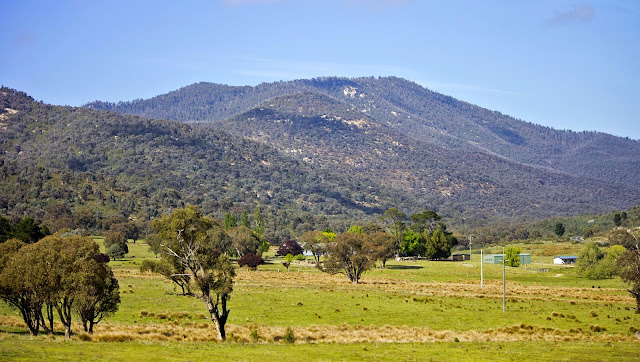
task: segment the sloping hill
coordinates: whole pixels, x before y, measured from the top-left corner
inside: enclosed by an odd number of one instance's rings
[[[638,188],[640,173],[640,142],[596,132],[576,132],[557,130],[529,123],[428,90],[415,83],[399,78],[371,78],[325,78],[261,84],[255,87],[233,87],[207,83],[199,83],[148,100],[114,103],[93,102],[89,107],[112,110],[117,112],[187,121],[214,122],[224,120],[245,112],[270,99],[284,95],[310,91],[327,95],[348,105],[365,115],[373,122],[391,127],[402,133],[423,143],[431,143],[451,149],[473,149],[489,154],[503,157],[511,161],[558,171],[576,176],[627,184]]]
[[[510,218],[514,219],[546,217],[606,209],[613,204],[637,203],[640,199],[633,187],[578,177],[552,170],[529,166],[473,149],[469,150],[453,149],[411,138],[392,127],[378,123],[352,106],[326,95],[310,92],[303,92],[271,99],[253,109],[226,121],[216,122],[222,129],[270,145],[284,153],[323,168],[345,174],[356,180],[372,180],[404,191],[409,198],[456,219],[453,224],[462,225],[465,219],[473,223],[486,219]]]
[[[268,227],[272,230],[290,228],[306,223],[305,228],[326,227],[331,220],[338,220],[340,225],[400,203],[412,208],[425,207],[404,199],[401,191],[367,180],[352,180],[346,175],[325,171],[283,155],[266,145],[234,136],[213,128],[170,121],[155,120],[81,108],[51,106],[36,102],[24,93],[2,87],[0,91],[0,166],[0,214],[20,216],[26,214],[42,219],[49,219],[56,204],[72,210],[89,209],[95,212],[99,219],[115,215],[135,216],[145,219],[187,204],[198,204],[205,212],[220,214],[231,209],[237,212],[260,206],[273,216]],[[371,196],[354,198],[354,194],[368,190]]]

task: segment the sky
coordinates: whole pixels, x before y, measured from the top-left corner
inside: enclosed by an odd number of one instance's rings
[[[95,100],[116,102],[150,97],[203,81],[233,85],[254,85],[258,83],[329,76],[395,76],[405,78],[430,89],[519,119],[559,129],[599,131],[640,140],[640,1],[606,0],[583,1],[545,0],[422,1],[418,0],[338,0],[102,1],[59,1],[0,0],[1,25],[0,84],[23,91],[48,104],[79,106]]]

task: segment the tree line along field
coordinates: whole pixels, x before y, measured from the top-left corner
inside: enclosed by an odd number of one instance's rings
[[[296,262],[287,270],[273,254],[255,272],[239,267],[231,299],[226,342],[217,342],[215,330],[200,299],[178,295],[173,283],[158,275],[138,271],[143,260],[155,258],[145,243],[129,243],[129,254],[125,259],[109,262],[120,284],[121,304],[115,315],[96,325],[94,335],[82,333],[79,324],[74,329],[76,334],[67,342],[62,335],[30,337],[19,315],[4,303],[0,304],[0,359],[129,359],[134,357],[144,359],[240,359],[277,358],[288,355],[314,360],[325,359],[481,359],[491,353],[492,359],[538,358],[628,360],[637,359],[640,342],[635,333],[640,327],[640,315],[633,313],[634,301],[619,278],[594,281],[577,276],[573,268],[551,265],[551,257],[544,257],[545,274],[540,273],[540,257],[534,256],[532,266],[507,269],[507,312],[502,312],[502,269],[500,265],[484,264],[484,288],[480,287],[479,254],[473,254],[472,262],[389,261],[385,269],[376,268],[365,273],[359,283],[354,285],[345,276],[322,273],[312,263]],[[521,245],[525,251],[531,246],[544,253],[544,245]],[[291,333],[294,340],[286,339],[287,333]]]

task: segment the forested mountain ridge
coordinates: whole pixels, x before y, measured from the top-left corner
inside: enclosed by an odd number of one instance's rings
[[[270,86],[236,89],[220,97],[230,97],[225,112],[247,108],[231,117],[212,122],[188,124],[83,108],[52,106],[35,101],[24,93],[5,88],[0,93],[0,213],[15,216],[31,215],[40,220],[63,223],[71,219],[90,228],[92,220],[119,215],[145,220],[186,204],[196,204],[205,212],[220,216],[229,209],[237,214],[261,206],[269,222],[266,227],[278,240],[298,235],[305,231],[327,227],[342,228],[358,220],[373,219],[388,207],[397,207],[408,214],[430,209],[437,210],[453,228],[485,225],[496,220],[533,220],[551,216],[561,216],[617,210],[640,204],[640,193],[637,186],[570,175],[566,172],[540,169],[474,148],[453,147],[445,143],[418,139],[407,134],[394,124],[376,119],[372,111],[362,110],[308,81],[301,91],[290,91],[299,83],[283,82],[278,87],[286,90],[251,107],[244,106],[242,93],[260,94],[255,99],[263,98]],[[339,85],[323,87],[328,90],[345,86],[340,79],[329,79]]]
[[[482,223],[482,219],[528,219],[568,214],[575,210],[582,212],[604,208],[622,192],[631,204],[640,201],[633,187],[583,178],[552,170],[535,168],[476,150],[451,149],[436,144],[419,141],[404,134],[393,127],[376,122],[364,113],[330,96],[308,91],[269,99],[255,108],[228,120],[213,123],[212,127],[219,127],[234,134],[271,145],[283,153],[326,169],[350,175],[354,179],[369,179],[404,191],[409,198],[436,210],[455,220],[453,224],[458,225]],[[371,195],[357,193],[356,198],[370,199]]]
[[[466,149],[473,148],[479,151],[500,156],[512,161],[554,170],[577,176],[628,184],[637,188],[640,175],[640,142],[597,132],[577,132],[558,130],[529,123],[431,91],[413,82],[394,77],[380,78],[329,78],[266,83],[253,87],[236,87],[207,83],[197,83],[151,99],[116,103],[95,102],[87,105],[92,108],[113,110],[118,112],[185,121],[214,122],[228,119],[248,111],[268,100],[276,97],[303,92],[313,92],[330,96],[369,117],[371,121],[391,127],[408,136],[424,143],[432,143],[450,149]]]
[[[163,120],[156,120],[87,109],[46,105],[35,101],[24,93],[2,87],[0,96],[0,214],[14,216],[30,215],[41,220],[58,222],[77,217],[79,211],[88,211],[93,221],[116,215],[130,216],[145,220],[186,204],[197,204],[204,212],[219,215],[229,210],[238,213],[261,206],[268,222],[266,230],[283,232],[282,238],[317,227],[337,226],[330,219],[339,220],[338,224],[364,218],[367,213],[380,212],[398,202],[409,206],[401,191],[365,180],[351,180],[345,175],[318,170],[306,163],[281,155],[271,147],[206,127]],[[375,203],[366,204],[353,198],[353,194],[365,190],[376,196]],[[414,204],[412,209],[423,206]]]

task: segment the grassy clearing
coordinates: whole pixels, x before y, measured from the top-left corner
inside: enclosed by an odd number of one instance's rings
[[[439,359],[486,358],[486,353],[496,353],[505,360],[548,353],[549,359],[585,358],[584,351],[593,351],[593,359],[629,359],[640,344],[634,333],[640,326],[640,316],[633,311],[634,302],[619,279],[592,281],[577,276],[573,268],[544,264],[549,271],[540,274],[539,265],[507,269],[507,313],[502,312],[502,268],[498,265],[484,265],[484,288],[480,288],[479,256],[474,254],[472,261],[463,263],[422,261],[389,262],[386,269],[376,269],[365,274],[360,284],[354,285],[341,275],[333,276],[321,273],[310,263],[294,263],[288,272],[276,258],[254,271],[239,269],[230,305],[231,311],[228,328],[230,342],[210,344],[215,339],[212,323],[206,319],[206,311],[199,299],[174,295],[177,291],[172,283],[152,274],[141,274],[138,269],[144,259],[152,258],[145,243],[129,244],[130,252],[125,259],[111,262],[120,284],[122,303],[118,313],[97,325],[95,336],[76,335],[73,341],[63,342],[59,338],[39,337],[32,340],[24,336],[26,330],[15,311],[0,302],[0,334],[0,359],[19,358],[30,351],[51,351],[53,359],[79,359],[79,352],[94,358],[125,359],[94,346],[119,342],[116,350],[144,351],[150,357],[163,348],[183,359],[216,359],[218,352],[235,359],[254,359],[280,351],[316,359],[396,359],[406,356],[412,359]],[[297,338],[294,346],[283,346],[283,335],[290,326]],[[190,357],[178,356],[180,350]],[[553,356],[554,350],[563,357]],[[26,349],[22,353],[15,345]]]

